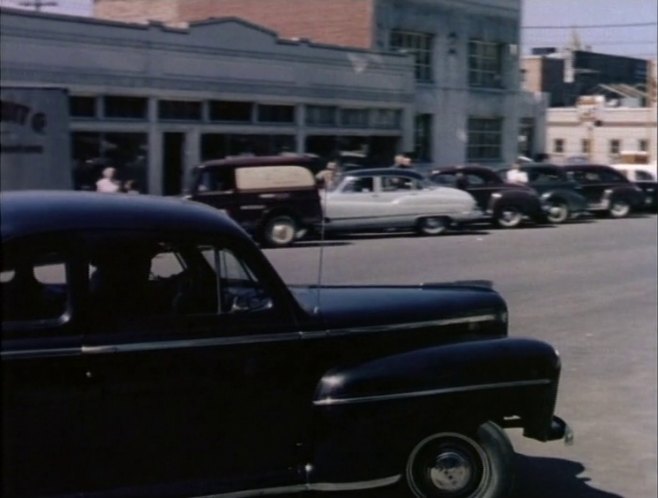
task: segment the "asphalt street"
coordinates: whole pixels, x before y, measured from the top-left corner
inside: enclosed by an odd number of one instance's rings
[[[409,234],[358,235],[304,242],[291,248],[267,250],[266,255],[288,283],[365,284],[403,284],[463,280],[490,280],[508,302],[510,315],[510,335],[539,338],[554,345],[562,355],[563,367],[557,412],[575,430],[575,445],[566,447],[562,442],[541,443],[524,438],[518,430],[508,431],[517,452],[516,498],[651,498],[657,496],[657,230],[656,215],[644,215],[621,220],[593,219],[563,225],[503,230],[484,227],[433,237],[419,237]]]

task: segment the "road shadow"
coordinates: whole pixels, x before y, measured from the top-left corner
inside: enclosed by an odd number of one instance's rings
[[[515,463],[516,467],[516,478],[515,493],[509,498],[554,498],[558,497],[579,498],[623,498],[619,495],[593,488],[589,484],[589,478],[582,475],[586,468],[580,463],[563,459],[540,457],[531,457],[516,453]]]
[[[531,457],[516,453],[515,458],[516,479],[513,493],[505,498],[623,498],[622,496],[594,488],[589,485],[589,478],[582,476],[586,468],[580,463],[563,459],[540,457]],[[401,483],[391,487],[371,490],[335,493],[330,494],[338,498],[399,498],[402,494],[400,488]],[[308,493],[304,496],[319,498],[326,495],[319,493]]]

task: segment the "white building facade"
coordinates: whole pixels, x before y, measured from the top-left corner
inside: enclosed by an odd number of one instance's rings
[[[547,132],[547,151],[551,161],[559,164],[575,158],[581,160],[599,164],[609,164],[616,163],[622,151],[646,152],[649,162],[655,162],[657,156],[656,141],[656,107],[639,108],[602,107],[591,117],[583,116],[582,110],[576,107],[564,108],[552,108],[548,109]]]

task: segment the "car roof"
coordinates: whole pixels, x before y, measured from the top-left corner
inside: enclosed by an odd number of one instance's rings
[[[241,228],[217,209],[195,202],[178,198],[160,197],[155,196],[71,191],[17,191],[0,193],[0,226],[2,239],[6,240],[17,237],[36,234],[91,230],[118,230],[190,232],[204,232],[246,237]]]
[[[195,166],[200,168],[244,167],[273,166],[280,165],[301,165],[308,166],[317,162],[319,158],[301,155],[277,155],[275,156],[239,156],[207,161]]]
[[[521,163],[520,166],[521,169],[538,169],[543,168],[556,169],[560,169],[561,167],[555,164],[549,163]],[[508,169],[510,168],[505,168]]]
[[[567,170],[576,171],[576,170],[585,171],[589,169],[614,169],[607,165],[597,164],[568,164],[561,167]]]
[[[458,165],[456,166],[452,166],[440,167],[432,169],[432,174],[466,172],[488,174],[497,174],[496,170],[485,166],[469,165]]]
[[[410,169],[387,167],[381,168],[369,168],[365,169],[351,170],[345,173],[345,176],[357,177],[370,176],[400,176],[400,175],[412,177],[421,180],[425,178],[421,173]]]

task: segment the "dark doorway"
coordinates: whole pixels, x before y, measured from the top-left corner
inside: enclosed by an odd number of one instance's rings
[[[167,132],[163,134],[163,195],[177,195],[182,192],[184,147],[185,137],[184,133],[172,132]]]

